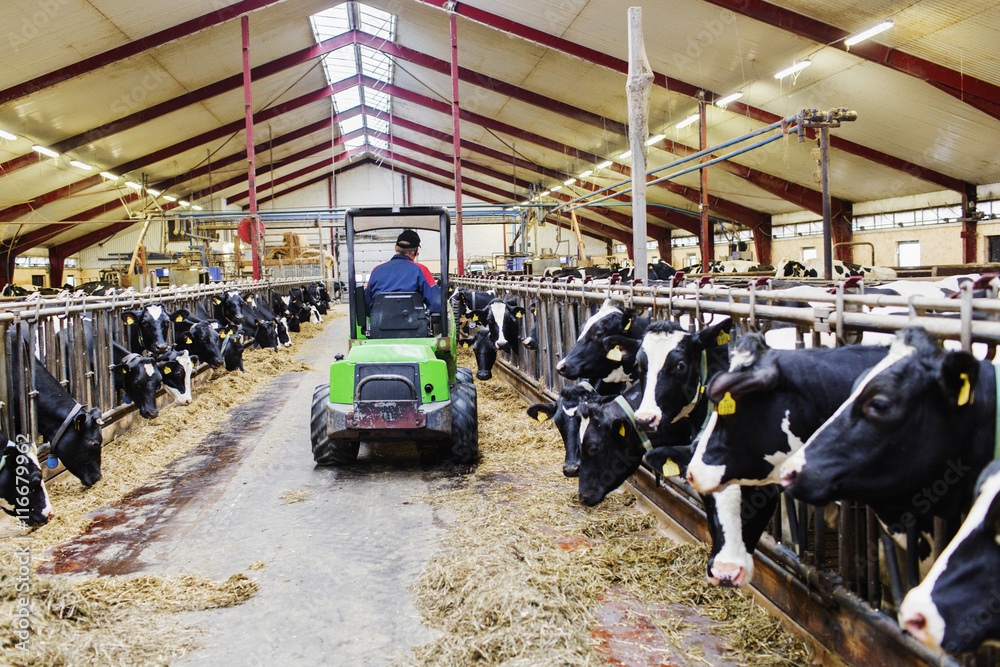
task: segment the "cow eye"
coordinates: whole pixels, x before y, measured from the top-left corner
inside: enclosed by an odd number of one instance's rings
[[[687,370],[687,363],[682,360],[677,362],[675,366],[675,373],[680,374],[684,374]]]
[[[863,408],[865,414],[870,417],[877,418],[885,417],[892,407],[892,402],[885,396],[881,394],[876,394],[866,401]]]

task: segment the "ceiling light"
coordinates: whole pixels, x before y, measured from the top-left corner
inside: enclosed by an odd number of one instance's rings
[[[593,174],[593,170],[587,170],[579,174],[579,178],[583,179]]]
[[[193,205],[192,208],[199,211],[203,210],[203,207],[197,205]]]
[[[806,59],[798,62],[789,67],[778,72],[774,76],[775,79],[781,79],[798,72],[811,65],[811,60]]]
[[[190,207],[191,205],[190,203],[183,200],[180,200],[178,203],[183,207]]]
[[[571,185],[576,182],[576,178],[571,178],[564,181],[564,185],[568,185],[567,186]]]
[[[631,156],[631,151],[630,149],[618,155],[618,159],[629,159]]]
[[[174,202],[178,200],[176,198],[169,195],[164,195],[164,199],[170,202]]]
[[[595,170],[600,170],[611,166],[614,163],[610,160],[601,163],[595,166]]]
[[[11,133],[4,130],[0,130],[0,138],[8,139],[9,140],[13,140],[18,139],[16,135]]]
[[[109,172],[104,171],[106,172],[100,172],[100,175],[104,178],[108,180],[117,180],[120,178],[119,177]]]
[[[136,190],[141,190],[142,186],[139,184],[134,182],[128,181],[126,181],[125,185]]]
[[[698,121],[699,119],[699,114],[692,114],[692,115],[683,120],[676,124],[676,129],[682,129]]]
[[[551,192],[556,192],[560,191],[563,187],[562,185],[559,185],[552,188],[551,187]]]
[[[147,192],[155,197],[156,197],[162,194],[162,192],[157,190],[147,188]]]
[[[723,107],[732,102],[743,97],[744,94],[741,90],[736,92],[715,101],[716,106]]]
[[[73,166],[86,171],[90,171],[94,168],[90,165],[86,164],[76,160],[71,160],[70,163]]]
[[[525,206],[529,204],[530,203],[529,200],[526,200],[522,202],[521,201],[520,206]]]
[[[549,189],[539,194],[540,197],[548,196],[550,193]]]
[[[35,145],[31,147],[37,152],[44,155],[51,157],[58,157],[58,153],[47,148],[39,145]]]
[[[895,24],[891,21],[884,21],[862,32],[845,39],[845,45],[849,47],[866,40],[890,28]]]
[[[665,134],[657,134],[650,138],[644,143],[648,146],[650,146],[665,138]]]

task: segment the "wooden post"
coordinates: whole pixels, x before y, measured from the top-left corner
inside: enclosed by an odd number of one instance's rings
[[[578,255],[578,265],[585,266],[587,257],[581,230],[575,210],[571,212],[572,228],[576,236],[578,247],[577,251]]]
[[[129,275],[133,274],[144,237],[150,225],[151,219],[147,217],[140,230],[130,262],[127,273]]]
[[[648,282],[646,218],[646,165],[648,129],[648,108],[653,76],[644,48],[642,30],[642,7],[629,7],[628,12],[629,36],[629,58],[627,88],[627,95],[629,111],[629,136],[632,158],[631,174],[632,178],[633,248],[635,277]]]

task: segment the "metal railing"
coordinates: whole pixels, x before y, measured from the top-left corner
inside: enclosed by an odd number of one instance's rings
[[[742,333],[763,332],[780,322],[795,327],[795,348],[820,345],[823,334],[834,337],[837,346],[856,341],[865,330],[889,333],[918,324],[940,338],[959,341],[967,351],[976,342],[988,344],[991,358],[1000,342],[1000,299],[996,299],[1000,279],[966,282],[954,298],[852,293],[863,286],[840,284],[829,293],[802,295],[771,289],[771,281],[722,280],[679,281],[652,287],[631,284],[601,285],[511,277],[457,277],[453,281],[456,287],[496,291],[498,296],[515,296],[525,308],[525,335],[537,325],[537,352],[523,350],[518,357],[503,356],[527,391],[554,401],[562,387],[576,383],[557,374],[556,365],[573,346],[580,328],[596,307],[607,299],[655,319],[678,322],[684,316],[692,329],[702,329],[714,315],[730,316],[734,322],[734,339]],[[770,525],[770,539],[762,541],[758,552],[781,568],[784,576],[824,595],[828,604],[857,604],[859,616],[871,615],[873,609],[887,614],[894,628],[896,610],[906,592],[918,582],[915,534],[901,553],[903,566],[894,558],[885,559],[887,573],[881,571],[880,548],[891,555],[897,551],[870,508],[855,502],[835,502],[837,530],[828,530],[824,507],[813,507],[784,493]],[[657,470],[645,472],[660,492],[677,496],[693,507],[702,508],[698,496],[682,479],[662,477]],[[915,658],[929,664],[956,664],[950,659],[925,648],[897,632],[886,635],[903,643]],[[942,551],[950,536],[947,527],[935,521],[934,557]],[[977,662],[964,664],[995,664],[992,648],[985,648]],[[985,289],[987,297],[975,298],[974,289]],[[817,286],[832,287],[829,283],[814,281]],[[865,610],[859,599],[871,606]]]

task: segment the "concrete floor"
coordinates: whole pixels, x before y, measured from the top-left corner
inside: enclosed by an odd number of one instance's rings
[[[308,373],[289,373],[272,381],[265,395],[238,406],[203,445],[173,464],[158,482],[104,513],[101,529],[68,545],[60,559],[75,571],[108,573],[199,574],[221,580],[241,571],[262,583],[258,595],[239,607],[183,615],[181,621],[204,629],[203,647],[177,662],[181,665],[379,665],[410,656],[410,648],[431,640],[433,632],[421,625],[409,587],[434,552],[440,535],[432,508],[419,499],[431,481],[449,473],[431,461],[424,462],[414,446],[362,448],[358,465],[346,470],[315,467],[311,456],[308,425],[312,389],[325,381],[334,353],[346,352],[347,318],[338,319],[302,347],[300,358],[318,370]],[[291,492],[305,500],[291,503],[281,497]],[[248,566],[260,560],[265,567],[251,571]]]

